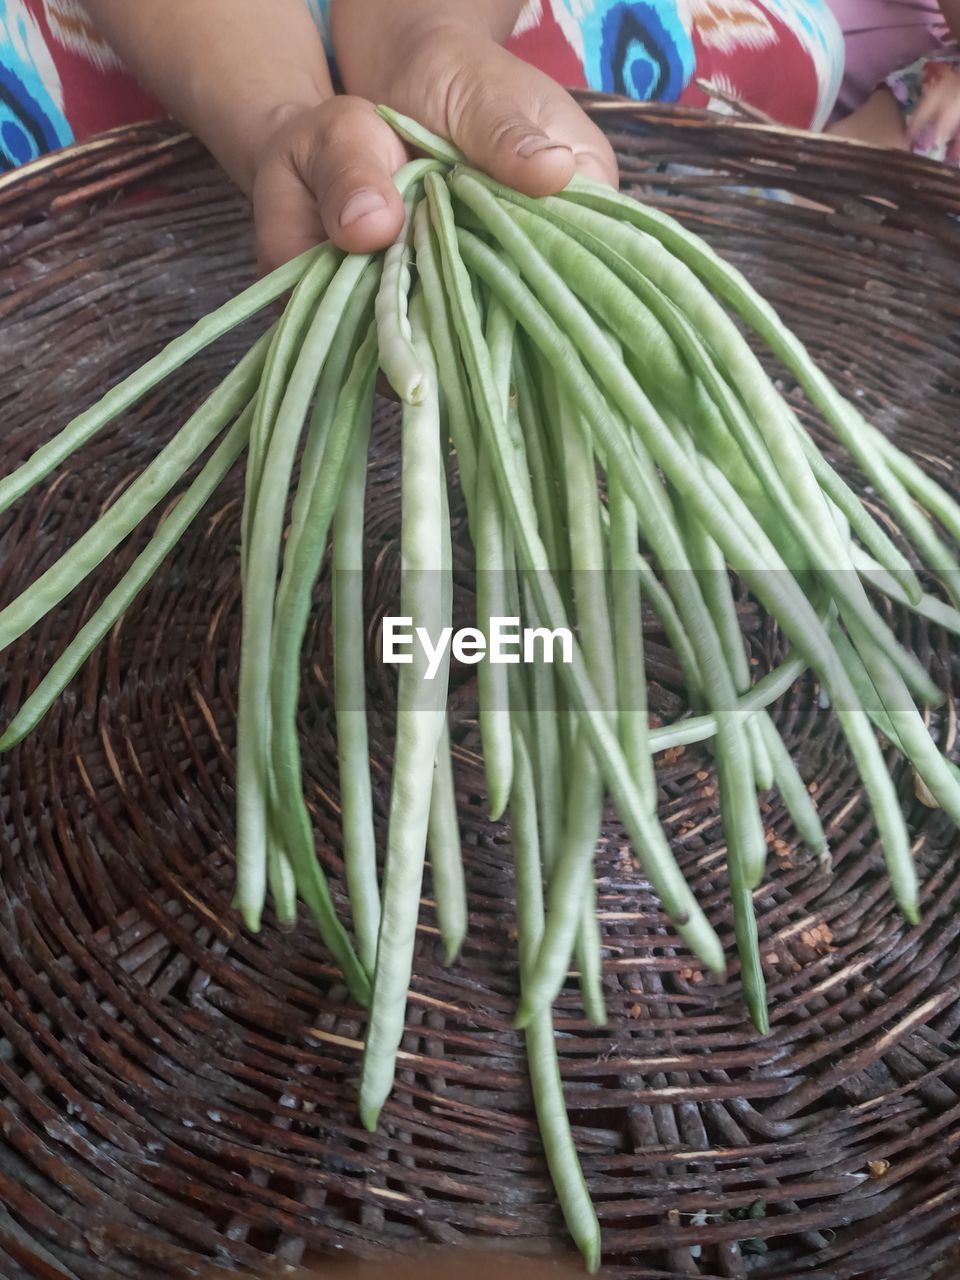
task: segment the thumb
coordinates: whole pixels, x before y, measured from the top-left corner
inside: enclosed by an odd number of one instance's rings
[[[301,173],[317,202],[326,235],[342,249],[355,254],[383,249],[394,240],[403,225],[404,205],[392,177],[408,157],[404,146],[392,129],[377,114],[372,103],[356,97],[344,96],[334,98],[300,162]]]
[[[269,270],[327,237],[348,253],[372,252],[388,246],[400,231],[404,215],[403,203],[393,181],[393,175],[406,159],[405,147],[368,102],[342,95],[299,117],[277,142],[254,182],[253,199],[260,266]]]
[[[618,179],[616,158],[604,134],[561,86],[538,70],[524,63],[501,47],[491,43],[473,52],[473,63],[466,60],[446,91],[442,132],[446,132],[473,164],[498,180],[530,196],[552,195],[566,186],[577,170],[616,187]]]
[[[551,136],[509,102],[491,102],[483,95],[478,94],[466,103],[452,132],[454,141],[476,167],[488,173],[496,180],[530,196],[542,196],[556,193],[569,183],[577,167],[574,151],[569,144]]]

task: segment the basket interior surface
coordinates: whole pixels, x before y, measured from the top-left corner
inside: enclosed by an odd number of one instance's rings
[[[354,1110],[363,1019],[349,1004],[311,925],[246,935],[231,912],[234,756],[239,625],[240,467],[33,737],[0,762],[0,1273],[5,1277],[148,1277],[259,1269],[330,1253],[466,1244],[532,1251],[564,1242],[532,1112],[520,1036],[510,1028],[516,1000],[509,830],[487,822],[472,681],[458,675],[452,699],[456,771],[470,899],[470,936],[459,964],[444,969],[427,880],[401,1071],[377,1135],[364,1133]],[[824,876],[798,847],[777,796],[764,801],[774,856],[757,903],[773,1030],[761,1040],[743,1013],[736,964],[724,980],[707,977],[676,941],[615,823],[606,826],[597,868],[610,1024],[600,1031],[583,1022],[574,986],[558,1002],[561,1066],[580,1152],[601,1220],[611,1272],[637,1278],[730,1277],[912,1280],[960,1272],[954,1249],[960,1217],[960,860],[950,823],[915,799],[911,775],[890,755],[911,820],[923,883],[923,923],[909,928],[894,910],[863,793],[831,712],[807,677],[772,709],[828,824],[836,868]],[[835,143],[608,102],[594,104],[621,157],[625,187],[668,208],[746,273],[866,415],[960,496],[959,177],[935,166]],[[4,472],[189,324],[253,278],[250,215],[198,146],[164,126],[149,126],[73,150],[0,183],[0,397]],[[127,484],[266,322],[228,336],[77,453],[43,488],[0,518],[0,604],[14,598]],[[367,515],[370,723],[378,821],[385,821],[391,758],[394,680],[376,659],[379,620],[396,605],[399,585],[397,411],[384,402],[377,409]],[[695,889],[733,952],[713,773],[706,753],[693,747],[660,760],[661,815]],[[306,790],[323,860],[343,905],[327,592],[321,584],[305,657],[301,720]],[[143,543],[138,533],[66,603],[0,659],[0,710],[5,721]],[[960,654],[942,631],[891,611],[892,622],[952,694],[932,727],[953,748]],[[665,722],[685,711],[675,662],[651,617],[648,639],[652,710]],[[743,595],[741,614],[758,675],[786,652],[784,639]],[[470,613],[471,556],[461,509],[454,510],[459,606]],[[782,386],[823,448],[864,491],[816,416],[784,377]],[[771,200],[759,187],[793,191],[820,207]]]

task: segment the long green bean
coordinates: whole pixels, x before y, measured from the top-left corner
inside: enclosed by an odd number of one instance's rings
[[[444,289],[439,254],[430,220],[426,201],[421,201],[414,215],[414,237],[417,259],[417,269],[427,311],[431,342],[434,350],[446,408],[448,429],[457,457],[461,488],[464,494],[469,522],[473,520],[476,507],[477,445],[474,436],[473,410],[456,339],[448,297]]]
[[[465,158],[462,152],[449,141],[441,138],[414,120],[384,105],[379,105],[376,112],[387,121],[398,135],[415,148],[436,161],[445,165],[461,163]]]
[[[828,858],[827,843],[819,817],[794,762],[765,708],[746,721],[752,730],[751,746],[754,752],[754,764],[758,788],[764,790],[775,784],[800,836],[823,864]],[[743,647],[739,624],[734,625],[736,617],[726,578],[726,567],[721,558],[712,564],[711,576],[714,584],[723,587],[719,595],[710,594],[715,606],[727,616],[727,627],[723,629],[724,642],[736,664],[734,668],[739,690],[743,694],[749,686],[750,675]],[[705,560],[712,561],[717,554],[716,544],[703,536],[701,530],[701,550]],[[762,756],[762,775],[756,749],[758,738]],[[743,655],[742,663],[735,657],[734,648]],[[756,877],[746,877],[745,882],[749,888]]]
[[[744,999],[754,1025],[763,1036],[769,1032],[766,992],[751,890],[762,879],[767,853],[765,834],[758,816],[759,839],[751,845],[728,840],[726,854],[738,954],[740,958]],[[739,693],[743,693],[749,682],[749,668],[730,590],[725,561],[716,545],[694,519],[684,521],[694,566],[702,571],[704,597],[717,622],[718,634]],[[721,814],[742,802],[731,784],[731,771],[724,744],[718,737],[714,747],[716,762]],[[761,783],[772,770],[766,741],[759,737],[760,730],[755,716],[746,721],[754,782]]]
[[[773,771],[774,781],[786,809],[800,838],[825,869],[829,864],[829,848],[820,817],[795,763],[769,714],[765,710],[757,719],[764,735]]]
[[[879,730],[895,749],[906,757],[908,754],[895,727],[888,716],[859,654],[837,623],[831,631],[833,641],[850,674],[851,680],[865,710]],[[944,757],[945,766],[956,779],[960,780],[960,768],[952,761]],[[936,798],[932,796],[928,787],[924,802],[931,805],[936,803]],[[915,774],[923,780],[919,770],[913,765]]]
[[[343,309],[342,317],[317,383],[314,409],[306,436],[300,463],[300,482],[293,502],[287,546],[287,555],[295,552],[321,462],[340,388],[354,354],[356,335],[366,330],[366,312],[371,298],[378,294],[379,266],[372,262],[361,275],[359,282]],[[421,183],[426,174],[440,167],[431,160],[415,160],[403,166],[393,178],[399,194],[404,198]]]
[[[397,238],[385,254],[379,292],[375,303],[381,368],[401,400],[418,404],[427,393],[426,376],[413,346],[408,311],[408,300],[412,279],[410,269],[413,204],[409,200],[405,206],[405,219]]]
[[[319,303],[283,396],[264,463],[251,530],[243,606],[243,628],[240,663],[237,736],[237,879],[236,902],[249,929],[258,930],[265,889],[271,729],[270,712],[271,641],[274,611],[264,605],[274,595],[289,486],[304,420],[345,304],[370,261],[366,254],[345,258]]]
[[[751,890],[745,880],[742,860],[736,856],[735,851],[728,846],[727,861],[737,949],[741,964],[741,977],[744,999],[755,1027],[761,1035],[769,1034],[769,1021],[765,983],[760,952],[759,937]]]
[[[802,446],[796,424],[781,397],[770,394],[769,381],[751,352],[743,359],[733,341],[725,345],[728,372],[743,397],[744,405],[732,393],[687,319],[639,271],[598,241],[589,249],[552,222],[524,208],[515,209],[515,218],[528,235],[536,234],[538,250],[609,323],[620,322],[634,351],[664,350],[664,328],[679,347],[771,499],[808,557],[813,570],[830,575],[831,586],[843,613],[850,613],[869,629],[915,695],[926,704],[937,705],[943,696],[920,663],[903,649],[870,604],[850,563],[847,544],[841,539]],[[497,221],[501,243],[508,244],[510,228],[489,198],[483,201],[485,215]],[[915,576],[904,561],[905,573],[896,575],[907,590],[920,592]],[[717,307],[695,279],[694,302],[701,303],[700,294]],[[469,175],[464,179],[489,191],[489,182]],[[634,297],[640,297],[652,311],[636,307]],[[724,458],[724,472],[732,474],[728,459]],[[476,208],[480,196],[470,186]],[[741,348],[746,346],[730,324]]]
[[[307,516],[313,491],[323,459],[325,447],[337,409],[339,393],[351,367],[359,343],[367,331],[378,286],[378,267],[376,262],[371,262],[361,276],[344,309],[334,338],[319,377],[299,463],[298,481],[291,508],[289,528],[283,558],[293,557]]]
[[[639,790],[652,812],[656,809],[657,789],[650,744],[640,581],[638,570],[638,526],[636,513],[620,482],[615,472],[609,480],[610,535],[613,625],[617,639],[616,664],[620,737]]]
[[[524,567],[532,585],[540,614],[548,627],[567,626],[564,606],[549,571],[545,550],[536,529],[536,517],[522,484],[513,476],[511,450],[466,267],[462,257],[448,193],[444,184],[431,174],[425,184],[441,251],[449,270],[454,317],[473,387],[482,429],[490,443]],[[607,717],[595,711],[596,696],[577,643],[572,644],[572,661],[562,664],[561,673],[604,770],[608,784],[650,878],[665,907],[677,923],[679,933],[710,969],[723,970],[723,955],[718,939],[682,876],[659,824],[651,821],[633,783],[628,766]]]
[[[669,570],[677,604],[695,651],[708,702],[715,711],[732,708],[737,696],[717,632],[677,531],[652,463],[634,448],[628,458],[607,447],[609,464],[624,471],[632,464],[635,480],[644,487],[631,494],[648,542],[656,538],[655,550],[663,568]],[[453,191],[483,220],[499,243],[522,267],[522,271],[557,319],[557,307],[572,305],[583,319],[574,328],[588,338],[591,352],[602,350],[602,368],[624,370],[608,335],[596,325],[573,291],[564,285],[530,238],[489,191],[466,171],[452,177]],[[762,869],[765,848],[764,835],[754,792],[748,742],[742,722],[736,716],[718,716],[717,757],[723,761],[728,802],[723,815],[728,843],[742,850],[749,863],[748,878]],[[555,976],[559,971],[559,940],[562,935],[554,913],[564,913],[558,897],[550,890],[543,975],[544,982],[548,956],[552,956]],[[616,279],[609,271],[603,287],[596,290],[593,306],[603,307],[607,292],[617,302]]]
[[[538,394],[521,344],[516,342],[514,352],[514,376],[517,388],[517,411],[527,457],[539,531],[553,571],[561,575],[569,568],[569,556],[560,534],[559,527],[562,522],[559,497],[556,487],[543,426],[542,409],[538,404]]]
[[[479,449],[476,522],[477,600],[477,618],[480,629],[489,640],[494,619],[510,616],[507,595],[507,580],[511,565],[508,538],[490,450],[481,445]],[[477,667],[479,714],[491,821],[499,820],[509,803],[512,773],[512,740],[510,722],[508,665],[491,662],[488,656]],[[497,302],[489,308],[486,335],[504,419],[507,412],[513,341],[513,322],[508,312]]]
[[[335,709],[345,872],[359,959],[370,979],[374,975],[380,918],[380,904],[367,724],[364,610],[364,519],[367,471],[371,425],[368,417],[357,423],[333,523],[332,544]]]
[[[559,198],[547,198],[536,207],[541,216],[558,219],[569,232],[575,226],[586,235],[583,242],[611,266],[618,256],[638,269],[642,278],[663,292],[683,313],[748,403],[762,405],[798,431],[800,443],[821,488],[850,521],[854,532],[895,577],[913,599],[920,588],[912,567],[846,483],[827,462],[776,391],[753,352],[721,306],[703,286],[697,274],[650,236],[637,234],[635,229],[591,208]],[[503,198],[526,204],[525,199],[503,189]]]
[[[268,688],[271,725],[270,749],[273,779],[277,790],[274,809],[287,850],[295,868],[299,891],[313,914],[324,941],[338,961],[351,992],[363,1005],[370,999],[370,982],[337,916],[315,850],[312,824],[303,793],[301,755],[296,721],[300,682],[300,655],[312,605],[313,586],[318,575],[349,459],[351,444],[362,422],[370,419],[377,363],[376,333],[372,326],[356,354],[340,398],[300,539],[293,559],[283,566],[290,586],[278,600],[272,631],[268,668],[272,676]]]
[[[711,491],[688,474],[685,456],[638,387],[610,358],[607,343],[593,340],[593,321],[576,299],[555,280],[550,291],[564,309],[565,324],[574,330],[578,346],[564,336],[545,308],[500,268],[499,259],[468,233],[460,232],[461,246],[475,272],[511,306],[525,330],[550,356],[564,384],[577,399],[607,454],[617,457],[638,508],[644,500],[644,487],[635,473],[632,452],[619,424],[583,366],[576,347],[586,347],[608,393],[654,448],[657,459],[677,489],[720,544],[729,563],[742,574],[766,608],[778,620],[830,692],[873,803],[875,817],[888,857],[900,864],[911,862],[906,828],[894,788],[868,723],[856,707],[849,681],[812,606],[800,590],[765,534],[744,508],[741,523],[731,522]],[[907,896],[900,905],[908,919],[916,919],[917,901]]]
[[[528,396],[525,430],[517,411],[519,476],[526,481],[529,472],[528,500],[533,504],[551,566],[570,577],[571,594],[577,601],[583,649],[588,669],[612,717],[615,694],[612,645],[605,586],[600,511],[593,456],[584,446],[582,425],[565,421],[565,412],[552,394],[552,383],[531,376],[519,344],[515,344],[514,365],[523,381],[523,393]],[[574,774],[576,730],[560,734],[573,721],[569,715],[558,722],[551,673],[543,663],[536,664],[530,683],[532,696],[546,699],[553,708],[552,720],[542,727],[539,722],[526,732],[547,758],[556,752],[552,781],[543,776],[547,765],[538,763],[538,782],[544,838],[550,854],[545,859],[549,878],[565,846],[579,840],[576,851],[566,854],[590,863],[602,827],[603,781],[594,761],[589,758],[584,774]],[[606,1024],[602,957],[603,939],[596,911],[596,888],[591,875],[580,897],[580,914],[575,941],[576,960],[585,1014],[598,1027]],[[571,787],[579,792],[574,828],[565,825],[566,811],[571,805]],[[548,412],[553,443],[553,463],[547,463],[547,428],[543,410]],[[557,459],[561,484],[559,492],[552,492],[551,481]],[[588,837],[591,808],[595,814],[595,831]],[[569,536],[561,539],[559,529],[566,522]],[[566,449],[563,442],[572,431],[576,432]],[[531,616],[536,618],[536,606],[530,603]],[[532,444],[532,458],[528,458],[527,443]]]
[[[126,538],[149,511],[153,509],[234,418],[244,410],[254,393],[270,341],[271,333],[263,335],[224,380],[98,521],[25,591],[0,612],[0,652],[14,642],[77,587]]]
[[[875,642],[873,635],[851,620],[847,620],[847,632],[858,651],[908,757],[930,792],[955,824],[960,828],[960,783],[933,742],[920,714],[914,705],[905,701],[897,674]],[[908,877],[901,872],[905,883],[909,883]]]
[[[294,497],[289,528],[283,558],[293,560],[309,508],[310,500],[338,402],[338,396],[356,348],[356,334],[365,330],[368,311],[377,289],[377,268],[372,262],[362,274],[345,307],[317,384],[312,411],[300,460],[299,480]],[[272,894],[276,902],[281,894],[278,916],[293,921],[295,910],[291,888],[295,880],[289,855],[283,847],[275,817],[267,820],[267,865]],[[255,505],[260,483],[248,473],[245,500],[245,529],[247,511]],[[287,579],[282,577],[276,608],[282,608]],[[273,425],[272,419],[263,437],[269,441]],[[251,534],[247,531],[243,534],[242,547],[247,545]],[[276,789],[272,778],[269,783],[272,794]]]
[[[468,919],[466,891],[451,753],[449,726],[444,724],[437,751],[430,806],[427,846],[431,869],[437,919],[444,950],[445,963],[449,966],[455,962],[467,933]]]
[[[680,668],[690,705],[695,710],[702,706],[704,699],[701,679],[697,658],[671,596],[645,558],[637,551],[635,557],[636,571],[639,579],[641,591],[650,603],[652,609],[661,624],[667,643]]]
[[[931,740],[923,719],[911,700],[897,667],[891,662],[885,646],[879,644],[879,633],[865,624],[858,615],[847,616],[839,605],[849,636],[860,652],[866,669],[913,763],[931,792],[954,821],[960,824],[960,785]],[[730,487],[719,469],[707,459],[703,459],[703,469],[714,493],[721,497]],[[891,879],[902,886],[904,893],[916,877],[911,862],[909,871],[900,859],[890,864]]]
[[[370,262],[369,255],[357,255],[343,260],[318,307],[292,373],[278,413],[264,467],[250,539],[250,554],[247,566],[249,588],[244,594],[244,622],[238,711],[237,902],[249,927],[259,928],[267,863],[269,798],[272,787],[284,784],[270,778],[271,726],[268,691],[269,663],[273,616],[261,603],[276,579],[286,494],[307,407],[327,358],[336,341],[339,318]],[[404,166],[393,179],[402,196],[438,166],[433,161],[414,161]],[[282,610],[284,583],[281,579],[277,610]],[[296,535],[287,551],[297,551]],[[288,855],[297,863],[297,852],[287,849]],[[301,829],[303,823],[293,822],[290,830]]]
[[[98,403],[75,418],[56,436],[36,450],[26,462],[0,481],[0,514],[57,467],[98,432],[196,354],[270,304],[293,287],[317,257],[334,252],[328,245],[308,251],[257,282],[205,317],[169,344],[157,355],[110,390]]]
[[[907,490],[892,469],[882,445],[878,447],[877,434],[850,403],[843,398],[809,356],[802,344],[739,272],[668,215],[620,195],[578,174],[563,194],[563,198],[612,214],[629,222],[661,242],[729,304],[785,364],[877,490],[887,499],[905,530],[931,569],[949,575],[956,575],[956,560],[912,502]]]
[[[960,611],[934,596],[924,593],[918,602],[911,601],[893,577],[865,551],[855,546],[851,550],[857,572],[867,584],[892,600],[954,635],[960,636]]]
[[[960,543],[960,504],[940,485],[918,465],[914,459],[902,451],[876,428],[863,423],[868,429],[866,443],[873,446],[882,456],[903,486],[929,514],[939,521],[954,540]],[[955,564],[948,570],[955,594],[959,589],[956,582],[957,568]]]
[[[529,674],[530,713],[527,720],[538,804],[540,840],[545,875],[549,878],[558,856],[561,834],[563,802],[566,791],[563,772],[563,759],[559,721],[560,713],[558,691],[552,665],[545,662],[533,663]],[[541,624],[529,583],[525,578],[522,582],[525,616],[530,627],[537,628]]]
[[[575,1148],[568,1115],[564,1101],[551,1013],[548,1008],[535,1016],[525,1030],[528,1063],[536,1112],[550,1172],[571,1235],[577,1244],[591,1273],[599,1267],[601,1247],[600,1228]],[[514,731],[514,771],[511,811],[516,887],[518,937],[522,988],[531,975],[543,932],[542,874],[534,781],[528,751],[519,730]]]
[[[449,722],[445,714],[434,770],[427,838],[427,851],[431,866],[437,919],[447,965],[451,965],[459,953],[467,932],[468,910],[452,762]],[[444,627],[451,625],[453,604],[452,547],[446,478],[442,471],[441,478],[441,620]],[[441,679],[449,679],[449,652],[442,660]],[[440,437],[445,452],[448,433],[445,429]]]
[[[295,926],[298,916],[296,874],[291,860],[285,848],[273,815],[268,815],[268,823],[266,856],[267,862],[267,880],[277,922],[281,930],[290,930]]]
[[[246,447],[254,412],[252,401],[221,441],[199,473],[120,580],[46,673],[36,688],[16,713],[0,739],[0,752],[7,751],[25,738],[38,724],[86,660],[144,588],[193,522]]]
[[[907,758],[908,753],[885,709],[859,654],[837,623],[831,633],[833,641],[850,674],[851,680],[864,709],[878,729],[894,748]],[[923,798],[925,805],[934,806],[938,803],[924,782],[922,772],[913,764],[914,775],[923,783],[925,789]],[[943,756],[945,768],[960,782],[960,768],[952,761]]]
[[[828,861],[829,855],[826,839],[819,816],[795,764],[765,708],[749,721],[760,735],[772,775],[770,785],[776,785],[798,833],[823,865]],[[738,504],[732,488],[712,464],[701,459],[700,464],[706,467],[709,477],[705,482],[714,484],[717,498],[724,502],[732,520],[738,516]],[[832,598],[828,609],[831,616],[837,611]],[[749,683],[749,669],[743,678]],[[727,643],[732,643],[734,639],[732,632]],[[747,699],[741,699],[741,706],[745,705]]]
[[[600,710],[616,723],[616,667],[607,590],[605,558],[595,460],[585,425],[558,404],[556,423],[560,436],[568,525],[568,550],[576,620],[587,670],[600,700]],[[592,867],[602,826],[604,791],[602,775],[589,749],[582,751],[575,748],[568,772],[568,796],[560,860],[572,858]],[[596,1025],[605,1025],[606,1015],[602,990],[601,937],[597,921],[594,877],[590,875],[580,900],[580,920],[575,944],[586,1013]]]
[[[807,666],[805,656],[795,653],[755,684],[750,691],[738,700],[737,709],[742,715],[747,716],[776,701],[783,696],[804,672]],[[716,735],[716,719],[710,714],[686,717],[669,725],[651,728],[649,738],[651,751],[656,754],[705,741]]]
[[[738,695],[742,696],[750,687],[751,678],[742,629],[733,596],[725,560],[717,545],[695,521],[685,519],[681,505],[678,511],[679,522],[687,527],[686,539],[695,571],[699,573],[704,599],[714,618],[723,651]],[[756,716],[745,721],[757,789],[763,791],[772,787],[772,764]],[[691,466],[698,466],[696,455],[691,454]]]
[[[400,666],[397,701],[397,723],[377,962],[362,1068],[359,1110],[363,1124],[373,1131],[393,1083],[397,1053],[403,1033],[407,991],[409,987],[428,831],[433,772],[444,720],[447,685],[441,674],[431,684],[426,678],[426,659],[415,646],[412,664]],[[402,435],[401,503],[401,556],[404,570],[401,585],[401,609],[436,640],[442,625],[443,603],[437,584],[442,567],[443,489],[445,474],[441,452],[440,412],[437,377],[420,299],[415,298],[410,312],[414,347],[426,373],[427,393],[419,404],[404,404]]]
[[[317,303],[333,277],[342,259],[342,254],[331,250],[316,259],[297,284],[276,327],[261,378],[247,459],[241,541],[242,574],[245,579],[250,540],[265,457],[285,389]]]

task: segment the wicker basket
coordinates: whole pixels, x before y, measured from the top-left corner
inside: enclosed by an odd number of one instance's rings
[[[247,937],[231,916],[233,747],[239,622],[237,473],[34,737],[0,766],[0,1275],[48,1280],[226,1274],[345,1251],[479,1244],[529,1252],[562,1245],[563,1235],[531,1112],[520,1038],[510,1030],[515,998],[508,832],[485,821],[471,685],[456,689],[456,762],[470,891],[471,935],[459,966],[444,970],[429,900],[425,902],[401,1073],[376,1137],[361,1131],[354,1106],[362,1018],[350,1008],[312,928]],[[758,1039],[743,1014],[735,966],[724,982],[707,977],[675,941],[616,827],[608,828],[598,864],[610,1024],[602,1033],[582,1023],[575,990],[559,1000],[562,1066],[579,1148],[600,1211],[611,1273],[640,1278],[728,1277],[908,1280],[959,1274],[960,874],[956,832],[913,798],[911,777],[899,770],[923,877],[924,924],[907,928],[893,907],[861,790],[830,714],[807,679],[773,709],[828,822],[837,868],[826,878],[795,848],[779,801],[767,805],[775,857],[757,904],[774,1019],[770,1037]],[[837,384],[944,482],[958,490],[960,177],[938,166],[801,135],[601,100],[595,108],[619,150],[626,186],[647,189],[742,268],[796,328]],[[237,290],[253,274],[249,213],[197,145],[163,125],[128,129],[47,159],[0,182],[0,308],[4,471],[192,320]],[[36,498],[0,518],[0,600],[8,600],[117,493],[251,337],[236,333],[83,450]],[[716,799],[706,757],[692,748],[662,762],[662,812],[685,868],[729,944]],[[339,884],[338,813],[329,680],[328,600],[321,591],[309,645],[302,716],[308,793],[324,862]],[[398,583],[395,410],[380,407],[368,524],[371,644]],[[0,707],[5,717],[139,547],[137,540],[1,662]],[[380,820],[389,776],[393,688],[371,662],[372,738]],[[893,618],[948,687],[960,688],[960,657],[939,630]],[[651,620],[649,642],[654,710],[665,720],[682,711],[674,662]],[[781,637],[742,602],[758,672],[779,658]],[[755,191],[782,187],[821,206],[778,204]],[[943,728],[953,744],[956,708],[950,702]]]

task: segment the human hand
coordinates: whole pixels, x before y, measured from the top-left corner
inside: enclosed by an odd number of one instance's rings
[[[408,0],[402,7],[393,0],[368,0],[361,6],[350,0],[331,0],[331,24],[335,57],[346,91],[392,107],[456,144],[470,162],[505,183],[533,197],[557,192],[577,171],[615,186],[618,180],[617,161],[605,136],[567,92],[545,74],[506,51],[502,42],[509,38],[522,4],[517,0]]]
[[[347,94],[286,117],[262,153],[252,188],[261,266],[272,268],[327,236],[349,252],[373,251],[389,245],[401,228],[404,211],[391,177],[409,156],[401,141],[375,113],[373,102],[386,103],[454,142],[476,166],[528,195],[548,195],[563,188],[576,170],[616,186],[617,166],[610,144],[570,95],[547,76],[505,51],[484,22],[485,4],[477,0],[466,17],[450,21],[450,5],[367,1],[364,6],[334,0],[332,11],[334,51]]]
[[[262,270],[271,270],[328,237],[348,252],[364,252],[384,247],[394,240],[404,220],[403,204],[391,178],[409,157],[404,143],[377,113],[372,102],[345,94],[288,114],[262,150],[251,188],[259,261]]]
[[[932,60],[925,63],[923,70],[923,87],[920,102],[907,123],[907,132],[910,149],[919,154],[960,166],[960,74],[950,65],[942,61]]]

